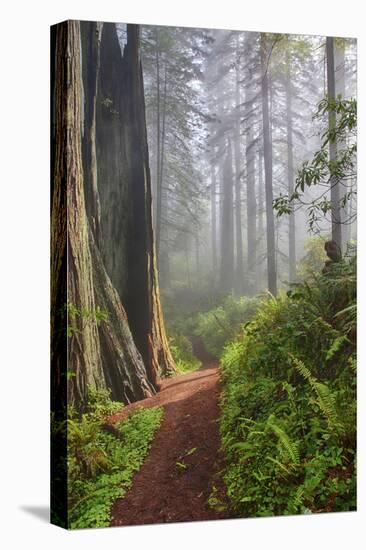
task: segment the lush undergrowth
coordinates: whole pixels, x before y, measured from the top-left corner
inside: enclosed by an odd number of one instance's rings
[[[200,368],[202,363],[197,359],[193,353],[192,345],[189,339],[184,334],[174,333],[169,339],[170,341],[170,349],[174,358],[178,373],[183,373],[181,374],[192,372]]]
[[[192,338],[200,337],[206,349],[214,356],[219,358],[226,344],[234,338],[241,326],[253,317],[259,302],[258,298],[249,298],[245,297],[235,298],[232,294],[219,298],[215,305],[206,300],[204,304],[206,309],[203,311],[187,310],[174,313],[168,309],[167,323],[171,350],[179,373],[188,373],[200,368],[201,363],[194,354],[191,341]]]
[[[194,331],[196,335],[201,337],[208,351],[216,357],[220,356],[225,345],[233,339],[238,332],[241,326],[252,318],[258,306],[259,302],[257,298],[252,298],[242,297],[237,299],[232,295],[228,295],[218,306],[204,313],[199,313],[197,317]]]
[[[262,301],[255,316],[233,342],[226,347],[221,364],[223,391],[221,399],[221,440],[227,456],[227,466],[224,477],[233,511],[240,516],[262,516],[329,511],[347,511],[356,509],[356,473],[355,469],[356,435],[356,277],[355,261],[334,265],[327,274],[314,276],[312,281],[296,285],[287,293]]]
[[[115,426],[116,431],[112,434],[102,428],[106,416],[122,408],[123,404],[110,401],[108,392],[90,390],[88,411],[79,418],[71,410],[68,422],[68,489],[69,529],[109,526],[111,518],[111,506],[116,499],[123,496],[131,485],[133,473],[140,468],[148,451],[155,432],[160,424],[163,413],[162,408],[140,409],[134,412]]]

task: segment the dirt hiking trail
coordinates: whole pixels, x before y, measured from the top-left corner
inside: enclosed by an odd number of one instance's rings
[[[122,419],[131,411],[142,406],[146,408],[158,406],[164,406],[164,417],[161,425],[156,434],[147,458],[138,472],[134,475],[132,487],[124,497],[116,501],[112,509],[112,526],[222,519],[230,517],[228,511],[217,511],[208,505],[207,500],[214,486],[220,499],[225,501],[225,491],[220,475],[223,465],[223,459],[219,452],[220,442],[218,420],[219,415],[218,400],[220,389],[219,384],[218,363],[204,349],[199,339],[193,341],[193,350],[203,365],[198,371],[164,380],[159,393],[152,397],[126,406],[123,410],[109,418],[112,423]]]

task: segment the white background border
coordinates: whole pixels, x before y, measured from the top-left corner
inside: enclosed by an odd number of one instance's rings
[[[49,383],[49,52],[49,25],[67,18],[194,26],[357,37],[359,66],[359,187],[359,304],[365,305],[365,245],[365,194],[362,188],[365,171],[364,151],[365,105],[365,28],[361,1],[317,0],[296,1],[192,0],[175,1],[151,0],[107,0],[64,0],[43,2],[35,1],[2,3],[0,38],[1,42],[0,127],[2,142],[0,213],[1,262],[0,276],[1,308],[0,384],[1,426],[0,542],[5,549],[37,548],[37,550],[80,548],[113,550],[117,548],[182,549],[208,548],[281,549],[357,549],[363,547],[366,527],[365,500],[365,377],[362,371],[365,361],[365,337],[364,306],[359,321],[360,351],[359,364],[359,511],[355,513],[285,518],[243,520],[66,532],[47,523],[49,453],[48,434]]]

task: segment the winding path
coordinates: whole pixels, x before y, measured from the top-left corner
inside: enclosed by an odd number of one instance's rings
[[[133,479],[133,485],[125,497],[116,501],[112,509],[112,526],[221,519],[230,517],[228,511],[218,511],[209,506],[207,501],[214,486],[221,500],[225,500],[225,493],[220,475],[223,464],[219,449],[220,443],[218,421],[219,374],[217,362],[202,349],[202,345],[197,340],[194,344],[194,351],[204,364],[200,369],[193,373],[182,375],[163,381],[160,392],[153,397],[129,405],[110,419],[113,423],[120,420],[131,411],[139,407],[164,406],[164,418],[152,444],[148,457]]]

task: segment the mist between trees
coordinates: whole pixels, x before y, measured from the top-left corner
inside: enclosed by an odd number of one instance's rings
[[[354,39],[230,31],[146,26],[142,28],[141,42],[153,200],[154,225],[161,288],[166,296],[181,295],[182,300],[194,299],[198,289],[218,295],[234,291],[235,295],[253,295],[268,288],[275,295],[278,288],[297,279],[297,264],[304,255],[309,232],[332,238],[344,252],[349,241],[355,238],[355,163],[339,177],[329,174],[329,166],[336,157],[336,145],[331,140],[327,165],[317,166],[320,178],[305,182],[299,194],[298,178],[304,162],[310,162],[324,141],[324,133],[331,128],[338,116],[325,109],[322,114],[314,118],[324,97],[346,101],[354,98],[356,90],[356,44]],[[356,137],[350,132],[342,137],[340,150],[352,147]],[[328,153],[329,145],[325,144],[322,151]],[[285,202],[287,212],[279,211]],[[120,38],[125,31],[119,26]]]

